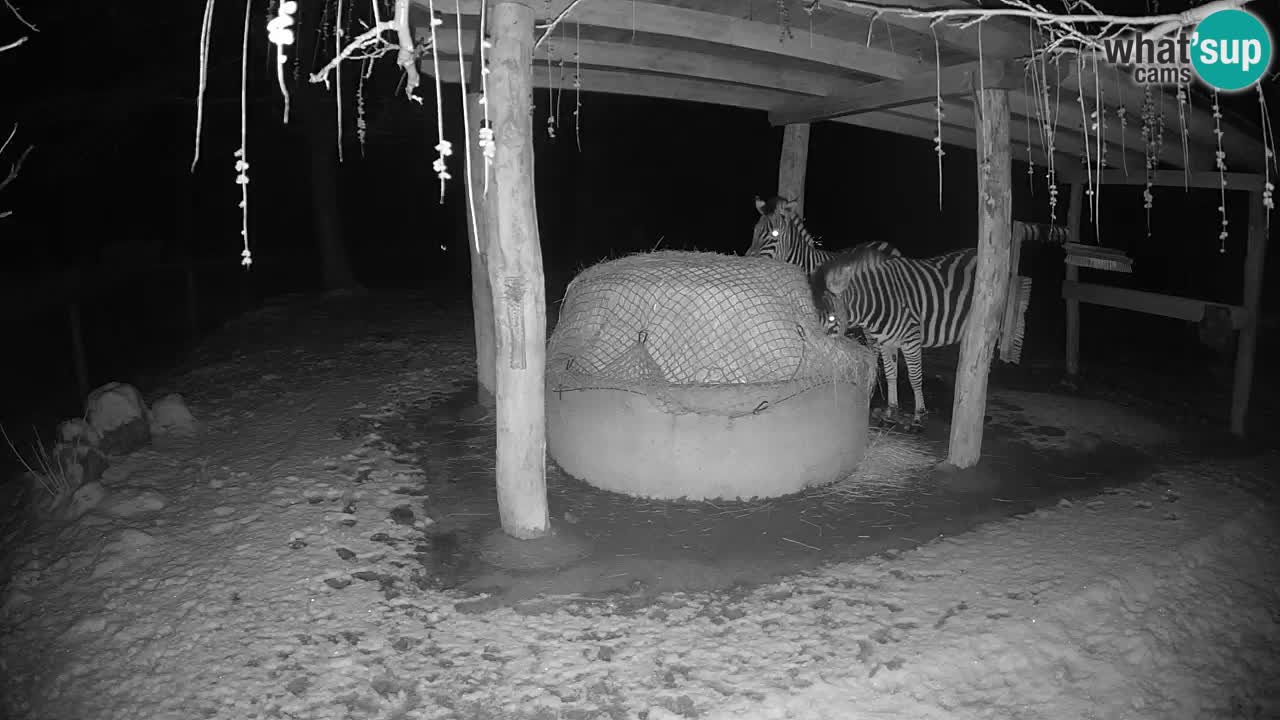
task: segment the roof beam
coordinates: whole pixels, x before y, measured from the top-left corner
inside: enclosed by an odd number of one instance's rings
[[[766,111],[797,99],[796,94],[783,90],[728,85],[724,82],[583,67],[581,74],[582,91],[679,100]],[[937,133],[936,119],[901,114],[897,111],[884,111],[836,119],[835,122],[880,130],[896,134],[931,140]],[[949,122],[943,124],[943,140],[945,144],[973,149],[977,142],[972,127],[957,126]],[[1041,167],[1045,166],[1046,158],[1039,148],[1032,148],[1029,156],[1025,145],[1014,145],[1015,157],[1024,162],[1032,162]],[[456,58],[442,59],[440,65],[442,81],[457,84],[459,76],[459,63]],[[550,83],[546,73],[534,73],[534,86],[545,89]],[[1060,165],[1077,161],[1059,152],[1055,161]],[[430,62],[422,65],[424,75],[430,76],[434,70]],[[468,59],[464,67],[471,67]]]
[[[603,66],[630,67],[647,65],[646,70],[757,86],[794,89],[808,96],[832,96],[856,91],[864,75],[895,80],[920,77],[934,68],[929,63],[820,35],[780,39],[778,25],[645,2],[631,3],[626,0],[592,0],[576,6],[566,22],[651,35],[643,41],[661,44],[661,36],[678,37],[704,45],[708,54],[695,51],[670,51],[638,42],[630,44],[615,43],[611,51],[592,57],[612,44],[584,45],[581,55],[583,62]],[[1207,108],[1198,105],[1189,115],[1189,151],[1185,159],[1181,147],[1177,100],[1161,92],[1159,96],[1167,128],[1159,159],[1170,166],[1210,171],[1214,166],[1213,121]],[[1109,111],[1105,130],[1108,148],[1122,144],[1141,155],[1143,147],[1139,117],[1144,91],[1108,67],[1096,78]],[[1054,90],[1051,112],[1057,116],[1059,150],[1067,152],[1063,137],[1078,136],[1092,124],[1084,113],[1095,104],[1095,80],[1091,67],[1082,77],[1075,64],[1068,62],[1060,71],[1051,66],[1047,74],[1052,81],[1061,72],[1061,94]],[[1231,168],[1252,171],[1262,167],[1262,144],[1244,128],[1224,122],[1223,148]],[[1025,25],[983,22],[982,53],[986,59],[1030,48]],[[938,26],[939,35],[976,54],[977,28],[946,30]],[[436,9],[448,19],[458,1],[470,24],[475,22],[480,0],[436,0]],[[1018,91],[1011,98],[1012,110],[1035,120],[1034,102]],[[769,55],[813,63],[808,67],[777,67],[761,60]],[[1131,121],[1122,129],[1114,113],[1122,97]],[[912,0],[922,7],[956,6],[956,0]],[[1077,96],[1083,83],[1087,109],[1081,109]],[[552,0],[552,13],[568,1]],[[880,19],[904,22],[886,13]],[[741,47],[757,52],[734,52]],[[1090,149],[1097,132],[1091,132]],[[453,33],[437,34],[440,39]]]
[[[868,84],[827,73],[785,67],[725,56],[681,50],[668,50],[645,45],[583,40],[580,45],[575,44],[585,67],[665,74],[791,92],[793,100],[771,108],[771,116],[806,103],[824,102],[823,96],[839,95],[847,96],[884,83]],[[1059,131],[1056,142],[1059,157],[1064,153],[1084,154],[1084,144],[1078,133],[1067,130],[1083,126],[1082,112],[1077,104],[1064,101],[1055,111],[1059,116]],[[1029,135],[1038,147],[1040,140],[1040,131],[1033,101],[1017,91],[1010,95],[1014,115],[1011,128],[1019,143]],[[1118,121],[1107,125],[1106,157],[1113,165],[1140,168],[1146,164],[1141,152],[1141,138],[1128,142],[1123,161],[1115,155],[1121,151]],[[958,101],[948,102],[944,109],[948,119],[969,125],[968,132],[972,133],[973,118],[968,94],[958,93]],[[936,125],[933,101],[936,90],[936,76],[929,72],[927,102],[902,111]],[[443,54],[459,56],[455,32],[437,33],[437,41]],[[549,51],[545,45],[536,51],[535,75],[541,73]],[[463,29],[463,49],[474,46],[475,29]],[[420,70],[430,72],[430,58],[420,61]],[[995,71],[988,75],[984,69],[983,82],[993,82]],[[1091,142],[1091,154],[1097,154]],[[1028,159],[1025,151],[1019,159]]]
[[[940,98],[968,97],[980,88],[1018,90],[1024,85],[1022,68],[1013,62],[991,62],[981,63],[976,61],[944,68],[940,71],[930,71],[901,80],[888,80],[864,85],[846,93],[835,96],[800,101],[770,113],[770,122],[774,125],[806,123],[924,103]]]
[[[1027,22],[996,17],[968,27],[942,22],[932,25],[929,18],[912,18],[888,12],[878,14],[879,20],[896,27],[927,35],[934,33],[940,44],[984,58],[1012,59],[1028,57],[1031,53],[1031,35]],[[1113,108],[1123,105],[1132,121],[1124,131],[1125,143],[1131,147],[1142,148],[1141,115],[1144,91],[1123,72],[1109,66],[1101,69],[1096,78],[1088,67],[1082,82],[1076,65],[1071,62],[1062,74],[1061,86],[1064,90],[1064,106],[1070,97],[1073,105],[1082,87],[1086,100],[1092,106],[1097,86],[1101,89],[1106,106]],[[1226,122],[1224,117],[1223,147],[1230,158],[1251,170],[1262,169],[1262,145],[1254,133],[1258,128],[1243,124]],[[1213,169],[1215,161],[1211,110],[1199,105],[1192,113],[1189,124],[1190,152],[1186,162],[1194,169]],[[1170,92],[1158,91],[1155,98],[1157,108],[1175,133],[1161,147],[1160,160],[1175,167],[1184,167],[1178,127],[1179,104]],[[979,3],[966,0],[911,0],[907,5],[920,10],[978,7]],[[818,11],[863,17],[877,17],[877,13],[848,5],[839,0],[823,0]],[[876,4],[895,5],[899,0],[862,0]],[[1109,126],[1118,125],[1113,112]],[[1068,129],[1076,132],[1077,126],[1067,125]]]
[[[615,43],[584,39],[573,46],[578,52],[582,67],[611,68],[658,73],[775,89],[783,89],[804,95],[821,96],[837,90],[859,87],[861,83],[818,71],[794,68],[788,64],[766,64],[745,59],[691,51],[660,48],[639,44]],[[442,56],[459,56],[455,32],[436,33]],[[545,75],[549,52],[545,44],[535,51],[535,75]],[[475,54],[470,50],[475,44],[476,29],[463,29],[463,47],[468,60]],[[428,71],[432,61],[429,56],[419,60],[420,71]],[[572,74],[571,61],[566,59],[566,85],[570,84]],[[551,61],[557,61],[562,54],[558,48]],[[553,74],[559,77],[561,71],[557,67]]]
[[[778,25],[660,4],[627,0],[592,0],[577,5],[565,22],[611,29],[684,38],[712,44],[745,49],[822,64],[864,75],[888,79],[900,79],[928,70],[923,62],[885,50],[869,47],[822,35],[784,38]],[[436,11],[447,18],[454,15],[455,7],[460,6],[463,15],[478,16],[480,11],[480,0],[432,0]],[[415,5],[425,11],[425,0],[413,0]]]

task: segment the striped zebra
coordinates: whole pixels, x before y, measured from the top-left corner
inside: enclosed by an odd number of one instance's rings
[[[825,321],[828,334],[844,334],[850,326],[859,326],[881,358],[888,387],[888,406],[882,418],[897,423],[899,416],[897,391],[898,351],[905,357],[915,408],[911,424],[912,428],[922,428],[926,409],[922,389],[922,349],[958,344],[971,309],[977,254],[976,248],[953,252],[930,258],[887,257],[873,249],[856,248],[825,263],[810,277],[814,300]]]
[[[756,196],[755,205],[761,216],[754,226],[752,243],[744,255],[774,258],[798,266],[810,275],[820,266],[835,257],[837,253],[823,249],[816,238],[807,230],[802,219],[796,211],[797,201],[774,197],[766,201]],[[874,241],[858,245],[853,249],[870,248],[889,256],[897,257],[902,255],[892,244],[881,241]]]

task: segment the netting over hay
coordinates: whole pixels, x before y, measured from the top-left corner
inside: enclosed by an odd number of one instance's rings
[[[690,252],[668,251],[634,255],[601,263],[581,272],[569,286],[547,352],[547,373],[553,387],[693,386],[774,383],[797,383],[808,386],[840,380],[868,389],[875,376],[875,356],[859,345],[826,337],[816,315],[805,275],[799,268],[776,260]]]

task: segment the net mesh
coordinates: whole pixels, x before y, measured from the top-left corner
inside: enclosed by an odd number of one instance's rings
[[[665,251],[629,256],[601,263],[582,272],[570,283],[547,352],[547,372],[553,386],[565,390],[575,386],[654,387],[787,383],[805,388],[838,380],[854,383],[868,390],[874,379],[875,357],[863,346],[826,336],[813,308],[806,275],[796,266],[765,258],[748,258],[708,253]]]

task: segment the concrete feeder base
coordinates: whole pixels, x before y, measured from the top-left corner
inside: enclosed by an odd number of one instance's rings
[[[720,499],[731,500],[783,496],[809,487],[843,479],[855,470],[866,450],[869,399],[865,389],[850,383],[839,382],[809,387],[788,383],[664,388],[660,393],[643,394],[634,390],[595,388],[557,391],[549,385],[546,396],[548,449],[552,458],[569,474],[599,488],[630,495],[662,499]],[[758,412],[762,396],[778,398]]]

